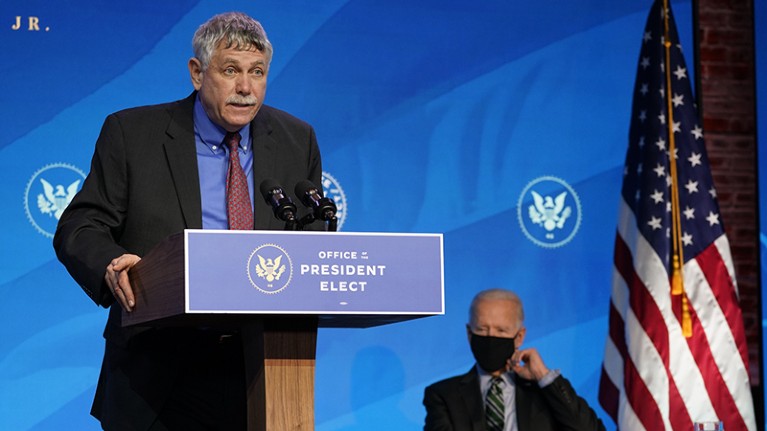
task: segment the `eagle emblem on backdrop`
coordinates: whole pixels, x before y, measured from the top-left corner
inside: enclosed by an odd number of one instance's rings
[[[280,292],[286,288],[292,280],[293,268],[292,260],[286,250],[276,244],[262,244],[253,251],[248,259],[247,270],[248,278],[252,286],[261,292],[267,294],[275,294]]]
[[[45,166],[34,173],[27,184],[24,201],[27,218],[36,230],[45,236],[52,238],[61,215],[80,189],[85,178],[85,173],[73,165],[62,163],[53,163]]]
[[[530,241],[539,246],[546,248],[553,248],[560,247],[571,241],[580,227],[582,210],[579,198],[574,189],[562,179],[552,176],[542,176],[528,183],[520,195],[517,207],[518,221],[523,232]]]
[[[567,196],[567,192],[562,192],[554,198],[550,196],[542,196],[533,190],[531,193],[535,203],[528,206],[529,216],[532,222],[545,228],[548,232],[547,236],[552,236],[551,232],[557,229],[562,229],[565,222],[572,213],[572,207],[565,205],[565,200]]]
[[[77,180],[72,183],[65,188],[64,185],[59,184],[54,186],[43,178],[39,178],[43,188],[43,193],[38,194],[37,202],[38,208],[42,214],[52,215],[58,220],[65,209],[74,197],[78,190],[79,185],[81,181]]]

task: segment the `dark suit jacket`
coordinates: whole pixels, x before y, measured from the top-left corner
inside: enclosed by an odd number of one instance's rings
[[[536,382],[524,380],[515,376],[515,399],[518,431],[591,430],[605,430],[604,426],[594,412],[582,398],[578,397],[569,382],[560,376],[544,388],[540,388]],[[485,431],[484,399],[480,389],[479,376],[475,367],[467,373],[443,380],[433,384],[425,389],[424,404],[426,408],[425,431]]]
[[[202,213],[193,119],[193,109],[196,92],[185,99],[173,103],[129,109],[108,115],[98,139],[89,174],[80,191],[62,215],[54,239],[54,245],[58,258],[93,301],[104,307],[109,307],[115,302],[104,281],[105,268],[112,259],[126,253],[144,255],[164,238],[187,228],[202,228]],[[172,387],[179,358],[190,341],[168,330],[121,329],[121,308],[116,303],[111,309],[104,333],[106,348],[92,412],[107,429],[139,430],[148,428]],[[263,105],[250,126],[252,141],[255,194],[254,203],[254,229],[282,229],[285,223],[275,219],[270,206],[259,196],[258,187],[264,179],[275,179],[295,201],[291,191],[294,184],[307,179],[320,186],[322,167],[313,127],[282,111]]]

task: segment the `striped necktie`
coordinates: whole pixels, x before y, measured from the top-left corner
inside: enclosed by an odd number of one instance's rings
[[[490,431],[503,431],[504,427],[504,413],[503,388],[504,382],[502,378],[497,377],[492,380],[492,383],[486,397],[485,410],[487,430]]]
[[[224,143],[229,147],[229,165],[227,175],[226,193],[227,197],[227,215],[230,230],[244,230],[253,229],[254,224],[253,213],[253,207],[250,199],[248,187],[247,178],[240,164],[239,157],[239,145],[241,138],[240,133],[227,133],[224,139]]]

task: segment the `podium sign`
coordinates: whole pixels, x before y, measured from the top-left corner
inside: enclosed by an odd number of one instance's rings
[[[133,325],[147,322],[162,323],[162,319],[182,315],[193,318],[202,315],[220,316],[236,315],[240,318],[255,314],[274,315],[306,315],[319,316],[319,326],[367,327],[421,317],[444,314],[444,288],[443,239],[441,234],[416,234],[203,230],[185,230],[182,236],[172,237],[139,262],[137,274],[152,274],[142,265],[151,261],[167,281],[141,283],[140,290],[151,289],[144,297],[155,304],[142,307],[140,302],[132,313],[124,313],[123,325]]]
[[[371,234],[352,233],[257,231],[253,232],[186,230],[186,313],[351,314],[443,314],[443,271],[441,235]]]

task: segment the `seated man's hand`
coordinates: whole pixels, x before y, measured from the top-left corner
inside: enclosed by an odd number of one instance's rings
[[[529,348],[515,351],[511,358],[511,368],[516,374],[525,379],[538,381],[548,374],[549,370],[545,365],[538,351],[534,348]]]

